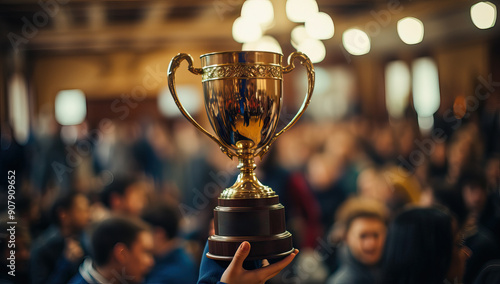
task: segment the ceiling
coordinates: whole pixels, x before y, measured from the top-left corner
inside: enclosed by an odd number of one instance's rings
[[[0,43],[3,49],[15,45],[19,48],[35,52],[91,52],[121,49],[145,50],[179,44],[188,45],[202,45],[209,49],[224,49],[241,47],[231,37],[232,22],[239,16],[243,0],[208,0],[159,1],[153,0],[100,1],[86,0],[47,0],[43,6],[36,0],[1,0],[0,5]],[[413,48],[424,48],[444,43],[489,39],[500,33],[499,24],[488,30],[479,30],[472,24],[469,14],[470,7],[476,1],[462,0],[423,0],[419,1],[403,0],[317,0],[320,11],[328,13],[334,20],[336,32],[332,39],[324,41],[328,49],[341,49],[341,33],[348,28],[356,26],[366,31],[372,39],[372,51],[389,53],[407,46],[400,41],[396,32],[396,22],[406,16],[413,16],[422,20],[425,26],[424,42]],[[273,0],[275,15],[275,24],[265,33],[275,36],[285,50],[291,49],[290,38],[290,30],[298,24],[288,21],[285,14],[285,0]]]

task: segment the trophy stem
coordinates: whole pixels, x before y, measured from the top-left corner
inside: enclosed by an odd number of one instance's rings
[[[221,194],[220,198],[225,199],[243,199],[266,198],[276,196],[275,192],[271,188],[264,185],[258,180],[256,176],[254,171],[256,167],[254,160],[254,156],[251,154],[243,154],[238,157],[239,160],[238,169],[240,169],[240,173],[237,178],[236,182],[230,187],[225,189]]]
[[[250,155],[245,155],[238,158],[239,162],[239,163],[237,167],[241,172],[242,173],[246,173],[253,174],[256,167],[256,165],[254,162],[254,157]]]

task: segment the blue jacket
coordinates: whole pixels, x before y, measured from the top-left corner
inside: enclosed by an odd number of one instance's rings
[[[90,258],[86,258],[84,262],[81,265],[78,270],[78,272],[73,278],[72,277],[68,283],[69,284],[96,284],[107,283],[108,281],[98,273],[96,269],[95,270],[92,264],[92,260]]]
[[[31,250],[30,269],[31,278],[33,284],[41,284],[50,283],[54,284],[61,283],[66,283],[78,270],[81,261],[71,262],[64,257],[65,239],[61,234],[59,228],[55,227],[49,227],[34,243]],[[84,236],[83,233],[80,237],[79,241],[84,245]],[[83,248],[85,252],[85,246]]]
[[[348,248],[345,246],[340,249],[340,255],[342,264],[338,270],[327,280],[326,284],[371,284],[378,283],[379,276],[380,272],[380,268],[378,265],[371,267],[369,267],[361,263],[356,259],[354,257]]]
[[[150,272],[146,279],[145,283],[158,284],[162,283],[177,284],[185,284],[196,283],[198,278],[198,273],[196,265],[187,253],[181,248],[176,248],[163,256],[155,259],[155,265]]]
[[[204,251],[202,255],[202,260],[201,262],[199,275],[198,284],[225,284],[219,281],[222,275],[231,262],[227,261],[217,261],[206,257],[206,253],[208,253],[208,243],[207,241]],[[248,270],[259,268],[261,265],[261,261],[244,261],[244,268]]]

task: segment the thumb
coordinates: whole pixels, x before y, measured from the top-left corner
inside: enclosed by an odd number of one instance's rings
[[[230,264],[230,266],[242,267],[244,261],[248,255],[250,251],[250,243],[246,241],[242,242],[235,254],[233,259]]]

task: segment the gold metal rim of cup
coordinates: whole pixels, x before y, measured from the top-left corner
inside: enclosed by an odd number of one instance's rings
[[[201,55],[200,54],[200,58],[212,55],[222,54],[241,53],[261,53],[274,54],[282,56],[285,56],[281,53],[274,52],[268,51],[260,51],[256,50],[240,51],[234,50],[232,51],[228,51],[212,52]]]

